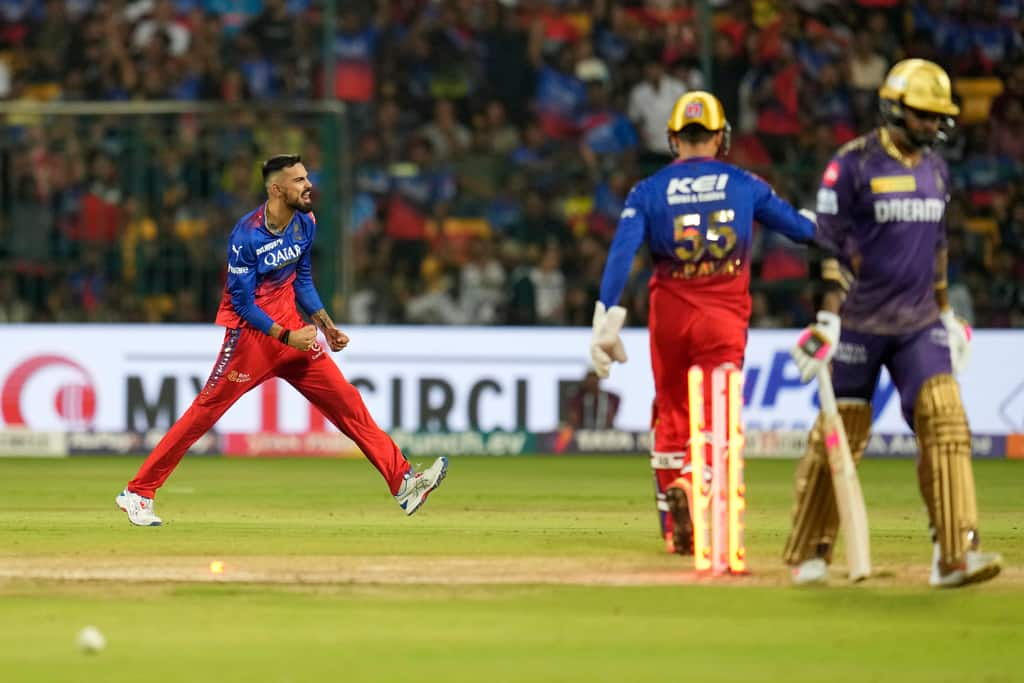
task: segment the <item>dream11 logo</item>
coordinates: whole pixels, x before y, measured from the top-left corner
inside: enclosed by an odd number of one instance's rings
[[[95,420],[97,403],[95,385],[89,373],[79,364],[63,356],[55,355],[41,355],[31,357],[14,367],[3,381],[0,391],[0,412],[6,427],[23,427],[43,430],[50,429],[79,430],[89,428]]]

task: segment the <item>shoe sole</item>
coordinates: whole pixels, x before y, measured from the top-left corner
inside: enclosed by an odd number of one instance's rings
[[[669,513],[672,519],[673,525],[672,539],[675,553],[684,556],[693,556],[693,528],[689,510],[688,499],[684,490],[677,487],[669,487],[665,493],[669,508]]]
[[[930,587],[942,589],[958,588],[981,583],[991,580],[1000,574],[1002,567],[1000,562],[996,561],[982,567],[970,574],[966,574],[961,582],[943,584],[941,581],[929,580]]]
[[[426,502],[429,495],[439,487],[445,478],[447,473],[448,462],[447,458],[444,458],[442,468],[437,479],[431,487],[424,495],[417,506],[406,514],[410,517],[422,508]]]
[[[985,582],[994,578],[1001,572],[1001,564],[998,562],[994,562],[978,570],[973,573],[966,576],[963,585],[967,585]]]

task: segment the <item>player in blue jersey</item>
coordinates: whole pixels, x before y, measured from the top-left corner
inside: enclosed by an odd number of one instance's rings
[[[604,271],[599,300],[595,306],[591,352],[593,364],[601,378],[608,376],[611,362],[627,360],[619,336],[627,311],[618,305],[635,253],[644,242],[649,246],[654,268],[650,281],[650,348],[655,387],[651,465],[654,470],[662,533],[670,552],[692,554],[692,530],[689,501],[691,478],[687,448],[689,437],[686,373],[695,364],[708,373],[720,365],[743,365],[750,311],[750,257],[754,222],[803,243],[814,239],[815,223],[777,196],[765,181],[716,157],[728,151],[730,128],[719,100],[708,92],[695,91],[682,96],[675,104],[666,132],[676,161],[636,184],[627,198]],[[711,382],[707,382],[705,402],[709,401]]]
[[[1000,572],[1001,556],[980,551],[969,429],[954,373],[962,368],[968,355],[969,332],[949,305],[947,293],[947,252],[944,217],[949,191],[949,173],[945,160],[931,148],[944,139],[958,108],[953,102],[949,77],[938,65],[918,58],[898,62],[890,71],[879,93],[884,125],[842,147],[824,172],[817,200],[820,245],[830,253],[821,266],[827,288],[817,321],[802,334],[792,352],[806,382],[830,361],[837,402],[855,463],[860,459],[868,440],[872,418],[871,400],[882,366],[887,367],[899,392],[904,418],[916,434],[920,452],[918,476],[933,535],[932,586],[957,586],[991,579]],[[820,419],[811,431],[806,452],[796,471],[796,501],[792,529],[784,551],[784,561],[793,566],[795,583],[824,582],[839,522]]]
[[[312,184],[299,155],[278,155],[267,160],[261,168],[269,199],[238,222],[229,238],[227,282],[215,323],[226,327],[223,345],[207,382],[190,407],[167,432],[116,501],[134,525],[159,526],[162,522],[153,511],[153,498],[187,451],[241,396],[271,377],[282,377],[316,406],[337,428],[352,439],[383,476],[402,509],[411,516],[445,477],[448,459],[441,457],[421,473],[415,473],[395,443],[373,420],[357,390],[346,379],[316,338],[320,329],[332,351],[341,351],[350,339],[337,328],[323,306],[312,279],[311,250],[317,227],[312,210]],[[311,318],[314,324],[304,323],[299,308]]]

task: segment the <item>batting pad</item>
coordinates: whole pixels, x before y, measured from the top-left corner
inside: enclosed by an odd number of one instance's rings
[[[809,559],[820,556],[830,562],[839,524],[839,516],[824,439],[820,413],[808,439],[807,449],[797,468],[795,478],[795,499],[792,527],[783,552],[783,558],[786,563],[795,566]],[[855,464],[860,462],[867,444],[872,420],[871,404],[860,400],[838,400],[837,405],[848,439],[852,458]]]
[[[929,520],[935,532],[940,549],[940,564],[943,571],[950,571],[962,565],[967,551],[976,537],[977,511],[971,456],[971,438],[957,383],[952,375],[943,374],[932,377],[924,383],[917,397],[914,414],[914,427],[919,447],[918,476],[920,489],[928,510]]]

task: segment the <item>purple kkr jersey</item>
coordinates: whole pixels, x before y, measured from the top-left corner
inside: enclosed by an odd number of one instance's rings
[[[853,282],[841,311],[844,328],[878,334],[903,334],[926,327],[937,319],[939,313],[934,290],[936,274],[936,252],[946,246],[944,214],[948,198],[949,176],[946,162],[934,152],[926,151],[917,165],[909,168],[882,128],[857,138],[840,149],[825,171],[817,194],[818,242],[837,256],[841,266],[853,274]]]

